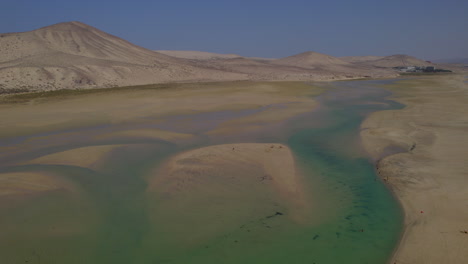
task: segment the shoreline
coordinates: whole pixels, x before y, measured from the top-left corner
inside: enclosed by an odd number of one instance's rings
[[[400,240],[389,263],[464,263],[468,257],[466,249],[468,245],[468,236],[461,231],[468,229],[468,211],[463,209],[466,204],[465,198],[468,193],[468,186],[463,175],[467,170],[462,158],[468,154],[466,150],[468,141],[463,140],[464,132],[468,130],[467,119],[468,107],[465,106],[468,101],[468,91],[463,75],[455,76],[425,77],[400,81],[383,87],[392,92],[391,99],[405,105],[404,109],[376,112],[370,115],[361,125],[361,137],[364,148],[374,161],[377,175],[384,181],[401,205],[404,219],[403,228]],[[404,152],[385,154],[389,147],[397,148]]]

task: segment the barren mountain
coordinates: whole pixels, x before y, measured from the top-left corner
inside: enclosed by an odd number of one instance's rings
[[[245,79],[246,75],[225,72],[193,66],[190,62],[148,50],[92,27],[79,22],[67,22],[58,24],[28,32],[0,34],[0,88],[31,88],[41,90],[48,90],[66,88],[93,87],[93,86],[104,87],[182,81],[231,80]]]
[[[157,52],[146,49],[82,23],[78,22],[66,22],[27,32],[0,34],[0,92],[11,89],[46,90],[121,86],[171,82],[229,81],[234,80],[330,80],[369,77],[391,77],[397,75],[393,71],[362,64],[353,64],[331,56],[313,52],[308,52],[280,59],[247,58],[232,54],[222,54],[188,51],[165,51]]]

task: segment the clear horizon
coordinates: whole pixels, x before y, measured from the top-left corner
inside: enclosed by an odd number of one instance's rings
[[[383,56],[398,54],[405,54],[428,60],[459,58],[468,58],[468,18],[466,14],[468,2],[455,0],[441,1],[430,0],[424,1],[373,1],[369,0],[351,1],[335,0],[326,2],[291,0],[286,3],[282,1],[239,1],[235,3],[226,1],[177,1],[167,2],[157,1],[149,3],[145,1],[101,1],[97,2],[88,0],[68,2],[19,0],[5,0],[0,17],[0,33],[28,31],[62,22],[79,21],[127,40],[137,45],[153,50],[188,50],[238,54],[243,56],[276,58],[288,56],[307,51],[313,51],[335,56],[362,56],[366,55]]]

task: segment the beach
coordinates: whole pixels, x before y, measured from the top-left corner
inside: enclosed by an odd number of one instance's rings
[[[468,228],[468,180],[467,175],[468,137],[468,87],[465,76],[448,75],[445,76],[421,77],[399,81],[383,87],[395,93],[391,98],[406,105],[405,109],[374,112],[361,124],[361,135],[364,147],[376,163],[376,169],[380,177],[392,190],[401,203],[404,210],[404,230],[399,244],[390,263],[465,263],[468,259],[468,236],[465,232]]]

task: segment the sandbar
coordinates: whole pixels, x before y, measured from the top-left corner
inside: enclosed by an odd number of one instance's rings
[[[217,235],[220,230],[229,230],[235,226],[252,220],[279,214],[297,223],[303,222],[306,212],[307,203],[300,174],[296,171],[294,159],[290,149],[286,145],[275,143],[241,143],[217,145],[192,150],[178,154],[166,161],[161,168],[157,168],[149,179],[148,194],[154,197],[158,204],[153,210],[158,219],[167,218],[163,223],[173,223],[169,226],[165,226],[163,231],[175,235],[170,238],[189,243],[205,240]],[[187,221],[199,224],[199,230],[193,230],[192,226],[187,226]],[[190,238],[177,235],[191,233]]]

